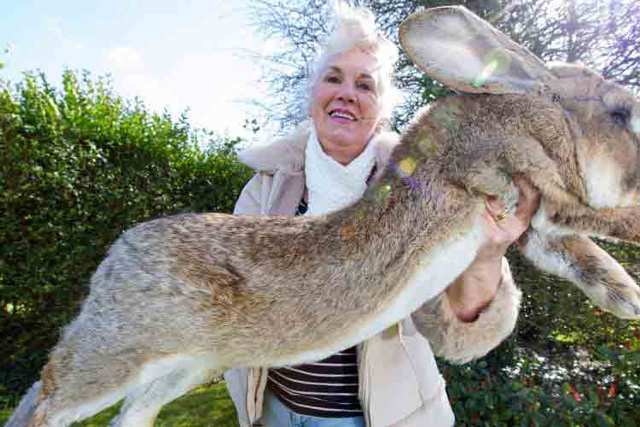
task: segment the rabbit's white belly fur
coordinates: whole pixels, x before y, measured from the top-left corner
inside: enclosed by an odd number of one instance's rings
[[[353,329],[351,333],[338,343],[330,347],[318,348],[296,355],[289,359],[277,361],[276,365],[288,365],[320,360],[343,349],[360,343],[390,326],[407,317],[424,303],[442,292],[468,267],[475,257],[480,246],[486,237],[483,221],[480,216],[475,224],[465,233],[447,241],[435,248],[420,261],[418,267],[401,292],[396,295],[393,300],[385,305],[383,311],[373,314],[374,318],[363,319],[359,327]]]

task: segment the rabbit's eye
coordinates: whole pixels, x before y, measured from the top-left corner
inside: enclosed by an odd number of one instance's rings
[[[626,108],[617,108],[609,113],[612,120],[616,124],[622,127],[627,127],[631,114],[630,110]]]

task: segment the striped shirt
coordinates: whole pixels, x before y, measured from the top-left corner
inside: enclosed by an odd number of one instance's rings
[[[296,413],[303,415],[330,418],[337,418],[361,416],[362,410],[358,397],[358,368],[356,347],[352,347],[315,363],[306,364],[288,367],[269,369],[267,381],[267,386],[279,399],[283,404]],[[303,198],[296,211],[295,215],[303,215],[307,209],[307,204]]]
[[[267,385],[272,392],[281,400],[283,404],[296,413],[303,415],[330,418],[353,417],[362,415],[362,409],[358,397],[358,370],[356,346],[317,362],[287,367],[269,369]]]

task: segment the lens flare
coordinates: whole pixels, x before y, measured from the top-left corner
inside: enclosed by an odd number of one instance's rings
[[[493,77],[501,74],[508,70],[510,65],[511,59],[505,52],[500,49],[492,49],[487,55],[484,60],[485,65],[480,73],[473,82],[474,87],[480,87],[484,85]]]
[[[398,167],[399,171],[402,176],[411,176],[414,172],[416,168],[417,164],[416,160],[412,157],[407,157],[405,158],[399,162]]]

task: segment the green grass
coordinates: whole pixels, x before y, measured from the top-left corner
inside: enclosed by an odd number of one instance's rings
[[[233,404],[226,391],[224,381],[210,386],[203,386],[176,400],[165,406],[160,413],[155,425],[159,427],[237,427],[238,425]],[[105,410],[93,417],[80,423],[73,424],[73,427],[101,427],[108,426],[109,420],[117,415],[119,404]],[[0,426],[8,419],[12,409],[0,410]]]

